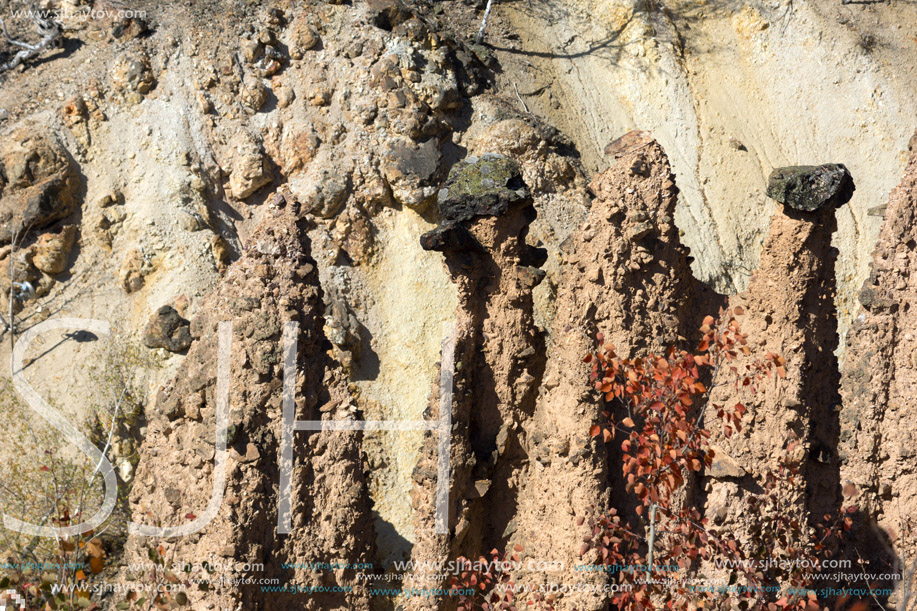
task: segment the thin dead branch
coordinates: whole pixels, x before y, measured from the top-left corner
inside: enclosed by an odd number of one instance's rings
[[[55,47],[60,44],[62,37],[61,25],[52,19],[37,16],[33,18],[38,33],[41,38],[37,44],[31,44],[16,40],[9,35],[5,22],[0,17],[0,23],[5,39],[11,44],[22,49],[9,61],[0,65],[0,72],[10,70],[38,56],[48,48]]]
[[[475,40],[476,44],[482,44],[484,38],[484,34],[489,18],[494,0],[488,0],[485,11],[480,28],[478,32]]]

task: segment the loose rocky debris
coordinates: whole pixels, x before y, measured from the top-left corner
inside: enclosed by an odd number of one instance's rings
[[[144,95],[148,94],[155,85],[155,79],[152,73],[150,61],[146,54],[142,52],[128,53],[121,55],[112,67],[110,76],[112,87],[122,98],[126,104],[137,104],[141,102]]]
[[[73,225],[67,225],[58,234],[41,234],[32,248],[32,264],[41,272],[52,275],[62,273],[67,267],[68,261],[77,236],[77,227]]]

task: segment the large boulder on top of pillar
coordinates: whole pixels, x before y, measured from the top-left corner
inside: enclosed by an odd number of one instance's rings
[[[767,196],[795,210],[811,212],[829,205],[838,207],[848,202],[851,198],[855,188],[851,174],[843,164],[826,164],[817,166],[789,166],[775,169],[768,179]]]

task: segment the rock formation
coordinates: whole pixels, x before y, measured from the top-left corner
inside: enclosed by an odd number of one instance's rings
[[[424,247],[443,251],[449,272],[458,289],[459,303],[456,315],[453,404],[448,536],[434,534],[429,512],[435,472],[435,436],[428,437],[423,456],[413,476],[417,485],[413,497],[416,515],[415,532],[419,535],[412,556],[416,561],[448,560],[458,554],[472,556],[481,550],[504,542],[514,516],[517,471],[525,455],[521,445],[522,424],[532,415],[537,389],[544,370],[544,336],[534,324],[532,290],[543,278],[544,253],[526,244],[528,229],[536,214],[518,163],[497,153],[468,158],[453,167],[437,200],[443,224],[420,238]],[[410,600],[411,609],[435,608],[430,601]],[[438,418],[438,408],[430,410]]]
[[[190,326],[194,341],[174,378],[160,390],[152,410],[131,499],[134,522],[148,526],[179,527],[205,514],[216,477],[225,473],[225,492],[215,517],[200,533],[180,537],[133,535],[127,543],[131,557],[142,562],[148,545],[162,545],[166,558],[198,558],[220,568],[240,562],[265,566],[257,579],[274,578],[295,586],[355,586],[354,571],[311,571],[305,564],[345,558],[371,562],[373,548],[364,476],[359,454],[359,432],[300,432],[293,434],[292,534],[278,534],[280,442],[284,434],[282,412],[283,330],[286,323],[298,323],[295,390],[296,420],[353,419],[352,403],[338,367],[325,356],[321,293],[307,235],[307,222],[299,218],[299,209],[280,200],[281,206],[265,209],[258,227],[248,239],[241,258],[230,266],[226,275]],[[240,585],[188,592],[194,608],[307,609],[347,608],[368,609],[366,596],[359,593],[306,596],[305,602],[286,592],[267,596],[258,585]],[[228,356],[230,373],[228,424],[225,432],[218,427],[218,324],[232,322],[232,347]],[[233,569],[221,568],[222,578],[240,578]],[[221,455],[218,443],[224,433],[227,451]],[[175,312],[165,306],[159,317]]]
[[[789,514],[807,527],[843,506],[845,493],[857,488],[853,544],[837,550],[887,573],[916,549],[915,429],[909,422],[917,337],[912,315],[917,152],[887,205],[867,209],[885,218],[868,279],[859,287],[877,228],[863,210],[885,198],[913,106],[913,78],[889,52],[913,44],[902,26],[868,54],[851,40],[853,9],[907,24],[911,8],[884,2],[846,8],[754,4],[729,12],[713,5],[661,8],[638,2],[496,3],[484,45],[469,42],[482,17],[473,2],[374,0],[252,3],[232,0],[159,5],[140,0],[145,17],[62,17],[64,46],[0,74],[0,282],[17,330],[0,341],[0,358],[27,327],[52,317],[108,320],[112,338],[48,337],[26,372],[39,391],[74,406],[73,421],[99,423],[112,414],[93,394],[131,394],[137,411],[112,436],[133,529],[109,528],[103,539],[111,563],[97,580],[146,579],[131,568],[161,545],[166,559],[221,565],[186,592],[192,609],[454,609],[456,597],[374,590],[449,587],[437,563],[522,547],[523,558],[563,565],[510,571],[516,583],[608,585],[615,576],[576,568],[602,559],[580,553],[583,516],[612,507],[636,517],[621,474],[621,446],[588,435],[605,407],[590,390],[586,356],[600,331],[622,357],[636,358],[674,346],[693,349],[703,317],[731,307],[756,348],[784,356],[787,379],[736,389],[727,370],[712,376],[710,403],[745,403],[742,430],[725,437],[715,414],[704,412],[716,457],[679,493],[717,528],[734,530],[746,542],[761,518],[746,508],[766,474],[788,458],[802,465],[798,477],[779,492]],[[220,322],[232,322],[226,428],[220,422]],[[608,606],[602,592],[578,590],[554,597],[556,610],[600,611]],[[814,72],[822,89],[811,91],[795,69],[799,59],[840,65]],[[285,330],[298,325],[291,369],[285,369]],[[292,444],[292,483],[282,488],[285,441]],[[255,574],[222,570],[229,561],[264,567]],[[192,534],[154,529],[185,527],[211,520]],[[237,578],[275,579],[273,591]],[[107,375],[139,363],[127,381]],[[209,515],[214,485],[225,491]],[[17,452],[0,445],[0,465]],[[442,474],[444,438],[451,472]],[[729,39],[740,52],[709,43]],[[111,339],[107,361],[96,347]],[[24,23],[8,20],[15,39]],[[289,431],[289,418],[310,424]],[[0,45],[0,65],[13,57]],[[448,519],[436,522],[442,500]]]
[[[800,465],[801,475],[793,485],[778,491],[798,513],[800,522],[819,522],[824,514],[835,512],[840,504],[836,447],[838,434],[839,374],[835,351],[837,347],[837,318],[835,302],[835,272],[836,250],[831,245],[832,234],[836,231],[836,208],[848,201],[854,185],[842,166],[823,166],[819,168],[782,168],[772,174],[770,192],[787,202],[774,215],[757,270],[752,274],[747,291],[729,298],[728,306],[744,308],[745,314],[738,317],[743,333],[748,333],[758,356],[770,351],[786,359],[786,382],[770,378],[756,385],[755,391],[733,386],[738,373],[724,369],[713,382],[710,403],[729,406],[740,401],[749,409],[742,421],[742,429],[727,440],[723,435],[720,422],[709,411],[705,423],[715,432],[711,442],[717,446],[715,464],[705,484],[708,515],[718,524],[740,524],[742,528],[755,528],[745,505],[753,478],[762,479],[768,471],[776,472],[780,461],[787,458]]]
[[[647,138],[623,150],[613,166],[593,180],[591,187],[596,196],[587,218],[562,246],[564,264],[557,297],[557,309],[545,374],[534,413],[526,425],[525,449],[529,460],[518,475],[519,489],[514,529],[508,535],[510,543],[523,545],[530,557],[563,560],[564,571],[518,574],[520,582],[559,583],[589,581],[600,588],[609,575],[577,573],[575,566],[591,561],[578,556],[584,530],[576,525],[577,519],[610,504],[618,505],[623,486],[614,446],[608,445],[608,456],[602,444],[588,437],[589,428],[598,416],[599,407],[588,387],[589,371],[582,358],[596,347],[596,332],[600,332],[624,354],[637,356],[651,350],[660,351],[685,334],[691,313],[686,309],[695,288],[688,266],[688,250],[680,244],[672,218],[677,192],[667,158],[656,141]],[[602,609],[605,602],[593,592],[572,592],[559,599],[558,608]]]
[[[917,154],[912,150],[907,168],[899,185],[890,196],[869,276],[858,295],[862,306],[856,317],[847,341],[847,356],[842,371],[839,445],[840,477],[842,486],[853,486],[857,493],[853,501],[862,513],[859,534],[851,543],[850,555],[855,558],[859,555],[883,572],[894,570],[896,564],[909,571],[915,542],[913,525],[908,520],[917,513],[917,483],[914,472],[915,440],[912,426],[914,402],[915,332],[913,308],[915,295],[911,277],[916,264],[914,229],[917,194]],[[901,603],[899,597],[889,602]]]

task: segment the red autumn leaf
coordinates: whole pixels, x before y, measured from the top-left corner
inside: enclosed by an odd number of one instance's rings
[[[589,433],[591,437],[596,437],[600,434],[601,430],[601,429],[600,425],[595,424],[590,427]]]

